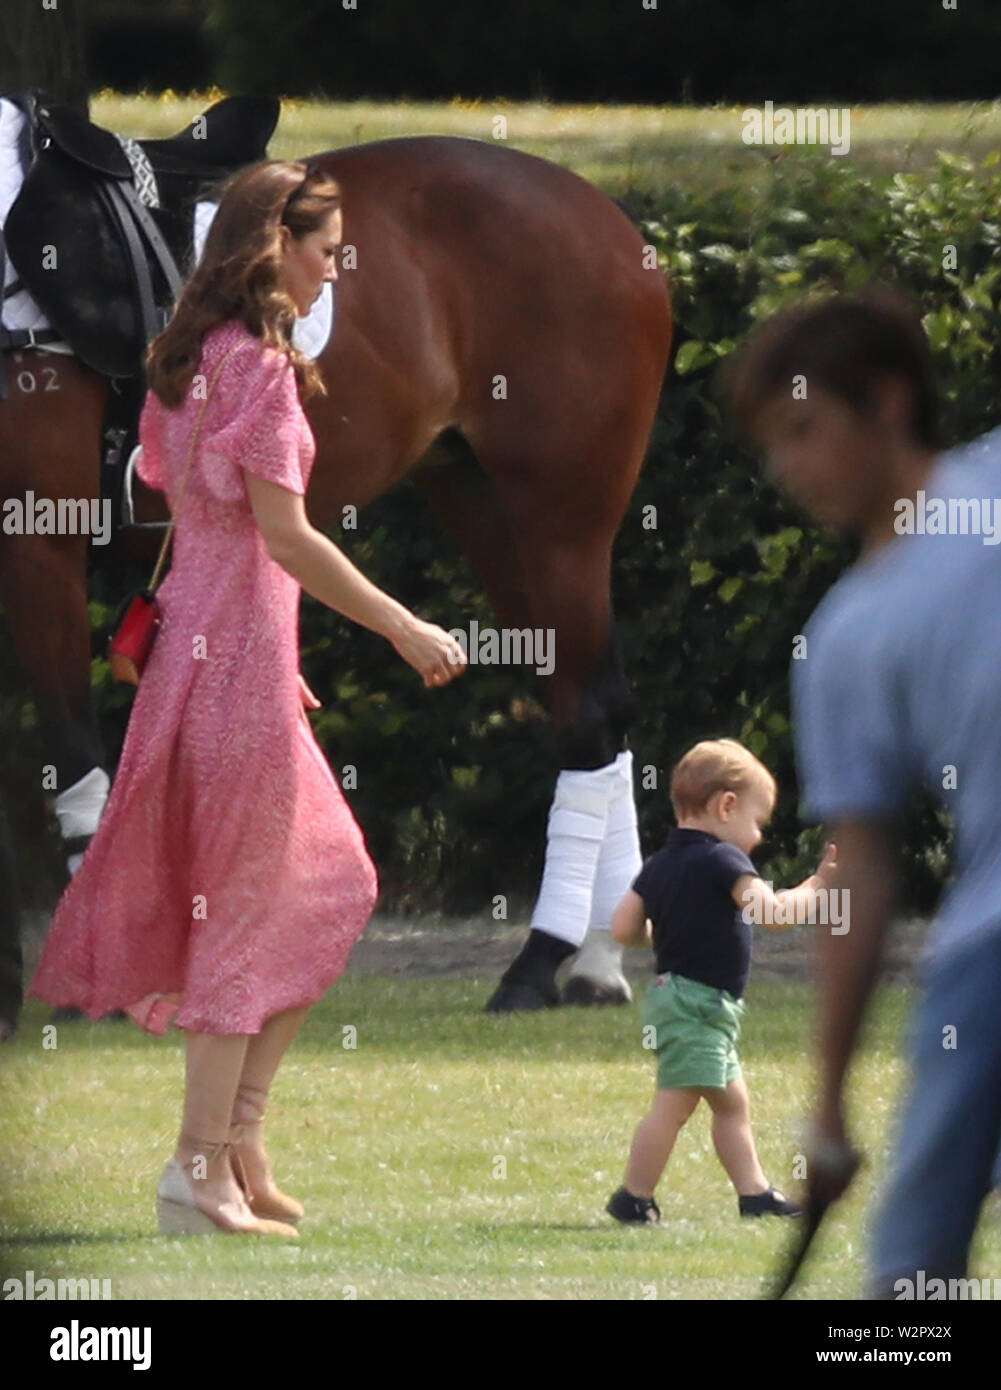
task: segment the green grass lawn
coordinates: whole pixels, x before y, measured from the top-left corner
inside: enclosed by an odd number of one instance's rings
[[[183,1076],[182,1036],[153,1040],[131,1024],[63,1024],[54,1051],[41,1046],[48,1008],[34,1001],[26,1008],[19,1039],[0,1050],[0,1228],[5,1273],[109,1279],[114,1298],[643,1298],[750,1299],[757,1297],[794,1231],[794,1222],[738,1220],[735,1197],[711,1147],[708,1109],[702,1106],[683,1133],[658,1196],[664,1219],[660,1229],[622,1229],[602,1212],[607,1196],[619,1185],[632,1131],[647,1106],[653,1085],[653,1059],[640,1048],[637,1009],[494,1017],[481,1012],[496,979],[405,979],[349,974],[314,1012],[278,1077],[268,1137],[280,1183],[308,1206],[300,1244],[212,1238],[167,1241],[156,1235],[153,1194],[176,1137]],[[507,115],[509,143],[573,168],[615,196],[635,185],[655,193],[669,183],[731,187],[759,176],[770,152],[743,147],[738,108],[566,107],[497,101],[430,104],[287,103],[269,153],[279,159],[401,134],[448,133],[490,140],[494,115]],[[867,1222],[905,1069],[900,1057],[908,991],[887,987],[880,991],[852,1079],[854,1134],[869,1158],[850,1194],[829,1217],[797,1296],[852,1299],[862,1290]],[[800,982],[752,980],[741,1051],[752,1095],[759,1152],[770,1179],[790,1191],[812,1082],[812,990]],[[979,159],[1001,147],[1001,104],[854,109],[851,160],[885,173],[927,165],[940,147]],[[125,98],[106,93],[92,103],[92,118],[122,134],[164,136],[184,128],[213,98]],[[975,1248],[972,1274],[1001,1272],[999,1205],[990,1198]],[[357,1028],[357,1048],[342,1047],[342,1028]],[[784,152],[791,160],[823,157],[810,149]]]
[[[592,106],[497,100],[458,100],[434,103],[316,102],[287,99],[268,153],[283,160],[348,145],[407,135],[445,134],[494,141],[495,117],[506,117],[506,142],[572,169],[616,197],[635,187],[656,194],[674,182],[704,189],[753,184],[777,148],[744,145],[742,107]],[[887,175],[933,163],[937,149],[965,154],[977,161],[1001,149],[1001,103],[972,103],[887,105],[851,108],[851,150],[843,158]],[[93,120],[125,135],[165,138],[183,128],[224,93],[214,92],[202,97],[128,97],[105,92],[91,100]],[[783,158],[797,160],[833,156],[809,147],[781,147]]]
[[[480,1012],[493,981],[392,979],[349,974],[314,1011],[277,1079],[268,1134],[278,1179],[309,1209],[300,1244],[211,1237],[167,1240],[156,1235],[153,1193],[175,1137],[182,1080],[182,1036],[151,1039],[130,1023],[61,1025],[55,1051],[40,1046],[48,1008],[30,1003],[17,1041],[3,1050],[2,1225],[6,1273],[110,1279],[115,1299],[379,1298],[753,1299],[792,1234],[790,1221],[740,1222],[733,1193],[712,1149],[705,1105],[684,1130],[660,1192],[663,1222],[659,1229],[620,1228],[602,1210],[619,1181],[632,1131],[647,1105],[652,1083],[651,1057],[640,1049],[636,1008],[496,1017]],[[881,992],[854,1075],[855,1131],[870,1160],[852,1193],[830,1216],[798,1297],[857,1298],[861,1287],[867,1208],[881,1170],[902,1066],[898,1058],[908,993],[889,987]],[[742,1050],[762,1162],[771,1180],[791,1190],[798,1131],[810,1088],[810,988],[797,982],[752,982]],[[980,1231],[973,1273],[1001,1269],[1001,1233],[993,1198]],[[357,1049],[341,1046],[347,1024],[357,1028]]]

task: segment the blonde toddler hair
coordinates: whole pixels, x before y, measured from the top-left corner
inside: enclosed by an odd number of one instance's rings
[[[673,809],[678,820],[701,814],[714,796],[721,791],[731,791],[740,794],[753,787],[759,787],[776,797],[776,783],[768,769],[745,747],[733,739],[725,738],[700,742],[690,749],[675,766],[671,777],[670,794]]]

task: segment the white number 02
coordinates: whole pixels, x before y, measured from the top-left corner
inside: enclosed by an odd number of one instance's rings
[[[23,370],[18,373],[16,380],[19,390],[26,394],[32,394],[37,390],[38,384],[34,372]],[[47,366],[40,369],[45,383],[43,387],[44,392],[59,391],[58,377],[56,367]]]

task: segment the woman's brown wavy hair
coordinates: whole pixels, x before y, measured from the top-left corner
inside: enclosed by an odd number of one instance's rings
[[[298,313],[294,301],[280,286],[282,259],[279,227],[285,224],[297,240],[318,229],[340,205],[341,187],[330,175],[303,162],[261,161],[239,171],[221,184],[221,199],[204,245],[202,258],[178,297],[170,323],[150,342],[145,359],[148,387],[172,410],[180,405],[200,364],[203,338],[217,324],[238,317],[261,342],[286,353],[291,361],[302,398],[326,391],[318,365],[292,346],[291,334]]]

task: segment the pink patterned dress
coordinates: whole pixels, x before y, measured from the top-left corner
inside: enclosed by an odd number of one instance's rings
[[[269,556],[251,509],[243,469],[304,495],[316,449],[288,358],[262,344],[241,321],[231,319],[206,334],[200,368],[209,381],[231,347],[206,406],[189,394],[174,412],[148,393],[140,421],[140,475],[150,486],[165,490],[173,512],[195,422],[203,417],[174,533],[171,569],[157,592],[164,618],[134,700],[121,757],[100,824],[56,909],[29,995],[80,1009],[94,1018],[121,1007],[149,1033],[164,1034],[169,1024],[209,1034],[256,1034],[270,1015],[317,1001],[340,975],[374,908],[378,883],[363,835],[313,735],[298,690],[300,585]]]

